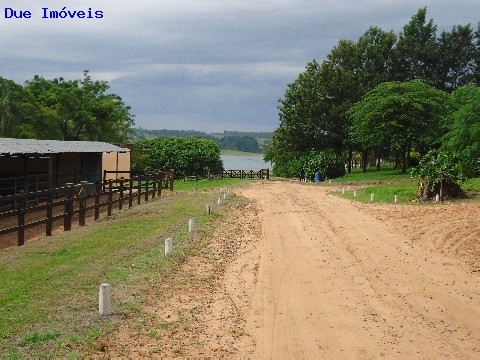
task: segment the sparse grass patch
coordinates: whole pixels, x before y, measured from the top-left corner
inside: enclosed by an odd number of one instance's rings
[[[201,242],[206,233],[213,231],[213,224],[223,216],[216,208],[217,192],[199,191],[181,195],[159,198],[142,205],[119,212],[113,217],[95,222],[87,222],[88,226],[37,241],[28,242],[25,246],[0,252],[0,358],[30,357],[34,356],[49,357],[78,357],[84,346],[93,343],[128,313],[136,312],[144,300],[137,288],[144,287],[175,267],[181,256],[185,256],[194,251],[191,245],[192,237],[188,232],[188,218],[196,218],[195,235]],[[98,285],[105,282],[112,284],[112,316],[104,317],[98,316]],[[173,256],[164,258],[164,239],[172,236],[174,240]],[[209,202],[212,206],[214,213],[208,217],[205,213],[205,205]],[[226,185],[230,180],[214,186],[233,187],[235,180]]]
[[[226,179],[206,180],[190,181],[192,180],[182,181],[175,181],[174,185],[174,189],[179,191],[184,190],[194,190],[195,187],[198,190],[207,190],[217,188],[231,188],[235,186],[241,185],[243,183],[251,181],[257,181],[255,180],[233,178],[235,179]]]

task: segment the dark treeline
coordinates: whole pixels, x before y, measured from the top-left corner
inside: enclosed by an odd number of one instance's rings
[[[338,176],[344,173],[343,164],[339,164],[339,159],[348,166],[347,171],[351,170],[353,159],[360,159],[364,166],[370,164],[380,166],[381,161],[390,160],[406,171],[414,158],[418,161],[431,150],[440,150],[442,144],[454,144],[453,138],[462,138],[460,133],[468,128],[477,135],[463,137],[468,140],[478,138],[478,91],[480,54],[479,35],[470,25],[456,25],[449,31],[442,31],[439,35],[433,20],[427,20],[425,8],[421,8],[410,20],[399,34],[371,26],[357,41],[340,40],[322,63],[312,60],[294,82],[288,84],[284,97],[278,101],[280,124],[266,150],[265,160],[274,162],[275,175],[296,177],[311,176],[315,168],[322,168],[326,171],[330,162],[334,169],[333,173]],[[463,157],[478,154],[478,139],[470,144],[465,144],[473,151],[463,153]],[[466,147],[457,142],[448,151],[464,151]]]

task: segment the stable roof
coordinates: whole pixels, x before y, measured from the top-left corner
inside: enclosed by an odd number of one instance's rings
[[[47,140],[24,139],[4,138],[0,138],[0,155],[47,154],[72,153],[92,153],[115,152],[129,152],[129,148],[122,148],[118,146],[103,142],[83,141],[69,141]]]

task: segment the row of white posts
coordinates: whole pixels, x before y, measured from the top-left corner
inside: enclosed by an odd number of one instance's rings
[[[375,197],[374,193],[371,193],[370,197],[370,201],[373,202],[375,201]],[[440,202],[440,196],[438,193],[435,198],[435,202]],[[398,195],[394,195],[394,203],[398,203]],[[353,192],[353,197],[356,198],[357,196],[357,192],[355,189]],[[342,188],[342,195],[346,194],[345,193],[345,188]],[[349,188],[348,186],[348,190],[350,190]],[[362,187],[363,189],[363,184]]]
[[[111,313],[110,296],[110,284],[102,283],[99,290],[99,315],[108,315]],[[165,258],[171,255],[173,247],[173,238],[166,238],[165,241]],[[226,191],[222,188],[220,192],[224,194],[218,198],[218,206],[220,206],[222,202],[222,198],[225,199],[227,198],[227,193],[230,194],[230,189],[226,189]],[[188,230],[190,234],[194,232],[195,220],[192,218],[188,220]],[[209,216],[211,213],[211,205],[206,205],[206,212]],[[196,188],[193,190],[196,191]]]

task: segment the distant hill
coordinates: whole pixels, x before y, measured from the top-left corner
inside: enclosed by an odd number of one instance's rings
[[[217,143],[221,149],[234,150],[249,152],[260,153],[262,152],[262,146],[273,136],[273,132],[251,132],[229,131],[223,131],[223,133],[208,133],[200,131],[188,130],[169,130],[165,129],[161,130],[150,130],[139,128],[133,128],[134,132],[130,138],[134,140],[153,138],[178,137],[187,137],[204,138],[209,139]]]

